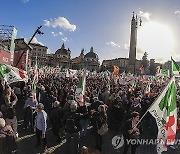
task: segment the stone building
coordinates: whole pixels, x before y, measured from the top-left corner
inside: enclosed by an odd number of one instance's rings
[[[30,53],[32,49],[33,49],[24,38],[20,38],[22,39],[16,39],[15,42],[14,60],[14,66],[15,66],[22,69],[26,69],[26,64],[27,66],[27,67],[31,65],[31,57],[29,57],[29,51]],[[23,55],[21,54],[23,53]],[[22,57],[20,56],[22,55]],[[21,57],[21,60],[20,58]]]
[[[129,64],[129,59],[127,58],[117,58],[115,59],[107,60],[103,60],[102,65],[102,69],[103,71],[108,70],[112,72],[113,72],[113,69],[114,65],[118,66],[119,68],[119,72],[121,73],[125,71],[125,72],[129,72],[129,70],[127,68]],[[138,74],[140,65],[141,61],[140,60],[136,60],[135,65],[136,71]]]
[[[55,53],[55,54],[48,55],[48,57],[52,57],[49,59],[49,62],[50,66],[54,67],[58,66],[64,68],[71,68],[71,52],[69,48],[67,49],[65,49],[65,47],[64,43],[63,43],[60,49],[58,49]]]
[[[13,66],[15,66],[19,68],[24,69],[26,68],[26,62],[28,66],[28,63],[29,65],[28,61],[25,60],[28,59],[28,52],[29,52],[34,48],[29,45],[28,44],[27,40],[23,38],[18,38],[20,39],[15,39],[15,46],[13,58],[14,58],[13,62]],[[10,45],[11,45],[9,40],[3,40],[3,45],[6,46],[8,51],[10,52]],[[32,58],[30,57],[29,57],[30,59]]]
[[[73,59],[72,60],[72,68],[75,69],[81,69],[85,68],[90,71],[99,71],[99,60],[98,56],[94,51],[93,47],[91,47],[89,52],[88,53],[84,55],[84,49],[81,50],[81,52],[80,56]]]
[[[72,69],[78,70],[83,69],[85,65],[84,64],[84,49],[82,49],[80,55],[79,56],[72,59]]]
[[[36,56],[37,58],[37,62],[39,67],[46,65],[47,60],[47,56],[46,56],[48,48],[42,44],[38,43],[30,43],[28,46],[28,40],[24,38],[20,38],[15,40],[15,53],[17,52],[22,53],[23,51],[26,56],[27,52],[28,52],[28,63],[32,66],[34,66],[36,62]],[[22,66],[24,62],[20,62],[20,63]],[[17,56],[17,60],[14,61],[18,61],[19,56],[18,58]]]
[[[36,58],[37,56],[37,61],[38,67],[41,67],[46,65],[47,61],[47,55],[46,57],[47,53],[47,49],[49,48],[43,45],[34,43],[30,43],[30,45],[33,49],[30,51],[29,56],[31,61],[31,65],[34,66],[36,62]]]

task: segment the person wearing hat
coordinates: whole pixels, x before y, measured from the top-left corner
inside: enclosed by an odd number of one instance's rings
[[[33,113],[35,110],[38,103],[36,99],[34,99],[34,97],[32,93],[28,96],[30,97],[25,101],[24,110],[25,108],[25,115],[24,120],[25,130],[29,125],[30,122],[31,128],[33,128],[33,121],[34,121],[33,117]]]
[[[44,105],[41,103],[39,103],[36,108],[37,115],[35,119],[34,128],[35,133],[36,133],[37,142],[36,147],[40,146],[41,144],[41,140],[43,143],[43,150],[45,151],[47,147],[46,133],[47,125],[47,113],[42,109],[44,109]]]

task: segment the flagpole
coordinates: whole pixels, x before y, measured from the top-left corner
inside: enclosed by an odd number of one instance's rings
[[[174,76],[173,76],[169,82],[162,91],[159,95],[151,105],[143,115],[137,123],[133,128],[133,130],[136,126],[137,128],[137,126],[142,120],[149,111],[150,108],[152,107],[159,97],[169,85],[171,82]]]
[[[36,96],[36,86],[35,79],[36,81],[35,77],[36,79],[38,74],[35,74],[34,73],[33,84],[32,82],[33,88],[32,90],[34,94],[34,98],[37,99]],[[37,55],[36,58],[35,69],[35,73],[37,73],[38,69],[37,71]]]

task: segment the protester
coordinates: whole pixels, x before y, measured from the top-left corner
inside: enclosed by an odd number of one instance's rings
[[[79,149],[79,141],[81,136],[81,140],[89,140],[89,136],[93,135],[95,138],[95,149],[97,149],[103,153],[103,147],[102,142],[105,135],[113,130],[114,135],[126,126],[125,138],[130,138],[132,134],[129,134],[128,130],[130,126],[130,120],[133,125],[138,121],[138,114],[137,118],[131,115],[137,112],[140,116],[147,111],[148,108],[162,91],[167,83],[162,82],[162,83],[158,85],[152,80],[151,93],[148,97],[143,93],[144,89],[141,88],[144,83],[138,78],[134,77],[137,86],[135,87],[133,91],[129,92],[130,83],[122,85],[119,81],[110,76],[105,76],[101,73],[97,73],[94,75],[90,74],[86,76],[86,82],[84,96],[81,98],[86,101],[78,102],[77,98],[76,89],[82,75],[78,75],[74,78],[69,78],[52,74],[50,75],[39,76],[39,80],[36,88],[37,98],[40,104],[32,97],[31,80],[25,86],[25,95],[26,97],[24,101],[25,116],[24,120],[25,128],[30,124],[31,128],[33,126],[36,132],[37,146],[38,146],[43,142],[44,151],[47,147],[46,128],[52,126],[52,131],[57,141],[57,144],[61,142],[65,131],[67,149],[66,153],[77,153]],[[16,97],[11,89],[10,85],[2,85],[3,95],[2,102],[3,106],[1,112],[4,113],[0,117],[4,117],[7,121],[10,120],[13,127],[13,131],[17,130],[17,120],[12,121],[16,115],[14,106],[17,101]],[[148,117],[148,127],[150,127],[151,131],[150,133],[155,132],[153,128],[156,124],[155,119],[151,116],[148,115],[145,119]],[[99,131],[107,122],[110,130],[103,135],[99,135]],[[37,115],[33,124],[33,115],[32,114],[36,107]],[[7,118],[7,111],[11,110],[11,118]],[[142,133],[139,124],[135,130],[139,130],[140,134]],[[131,148],[132,152],[136,151],[137,145]],[[129,148],[127,144],[124,151]],[[48,119],[50,124],[47,127]],[[16,125],[13,126],[13,121]],[[49,118],[47,119],[47,113]]]
[[[82,117],[82,115],[81,114],[76,112],[77,110],[77,105],[76,103],[72,103],[70,106],[70,112],[66,112],[64,116],[65,129],[66,135],[66,154],[70,154],[69,153],[73,154],[77,154],[79,149],[79,134],[82,128],[81,127],[80,121]]]
[[[41,103],[39,103],[36,108],[37,115],[35,119],[34,130],[34,131],[36,134],[37,141],[36,146],[37,147],[41,145],[41,140],[43,143],[43,150],[46,151],[47,147],[46,131],[47,127],[47,115],[45,111],[42,109],[44,109],[44,105]]]
[[[24,110],[25,108],[24,124],[25,129],[27,129],[29,126],[30,123],[30,126],[33,130],[34,126],[34,116],[32,116],[36,114],[34,113],[37,105],[38,103],[36,99],[35,99],[33,94],[32,93],[28,96],[30,97],[25,101]]]
[[[0,149],[0,154],[13,154],[17,153],[17,146],[14,135],[12,128],[10,125],[6,125],[5,120],[2,118],[0,118],[0,147],[1,151]]]
[[[60,107],[60,103],[59,101],[55,101],[53,104],[53,107],[51,111],[50,112],[50,122],[52,127],[52,131],[55,137],[56,137],[56,141],[59,143],[62,139],[64,134],[63,133],[63,113],[64,115],[62,108]]]
[[[142,133],[142,128],[141,123],[138,124],[139,119],[140,115],[138,112],[133,112],[131,113],[132,119],[127,120],[124,126],[123,130],[124,140],[125,144],[123,154],[127,154],[129,148],[131,145],[131,154],[135,154],[136,152],[137,146],[138,148],[138,143],[132,144],[130,143],[132,142],[127,142],[128,138],[129,140],[131,139],[136,140],[140,138],[140,134]]]
[[[82,105],[78,107],[78,112],[82,114],[83,116],[81,120],[80,121],[82,129],[80,133],[80,136],[81,138],[86,136],[87,132],[87,128],[89,123],[89,112],[88,107],[89,105],[88,100],[89,102],[88,98],[86,98],[86,102],[82,103]]]
[[[109,112],[109,128],[114,131],[120,131],[118,130],[122,127],[122,123],[124,119],[125,112],[125,108],[123,106],[121,98],[119,96],[114,100],[113,105]]]
[[[92,121],[93,130],[95,138],[95,149],[98,149],[100,152],[102,149],[102,137],[98,132],[98,131],[101,127],[103,124],[107,123],[107,118],[105,105],[101,105],[98,107],[98,111],[93,110],[95,111],[92,112],[91,123]]]

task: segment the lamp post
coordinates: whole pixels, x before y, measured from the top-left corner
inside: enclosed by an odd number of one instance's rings
[[[39,26],[39,28],[38,26],[36,30],[29,41],[27,45],[30,45],[31,41],[32,41],[36,34],[43,35],[44,33],[40,31],[40,30],[42,26]],[[16,68],[19,63],[22,57],[25,53],[27,51],[23,51],[18,60],[15,66]],[[26,62],[26,64],[27,64],[27,63]],[[26,71],[27,71],[27,70],[26,69]]]

